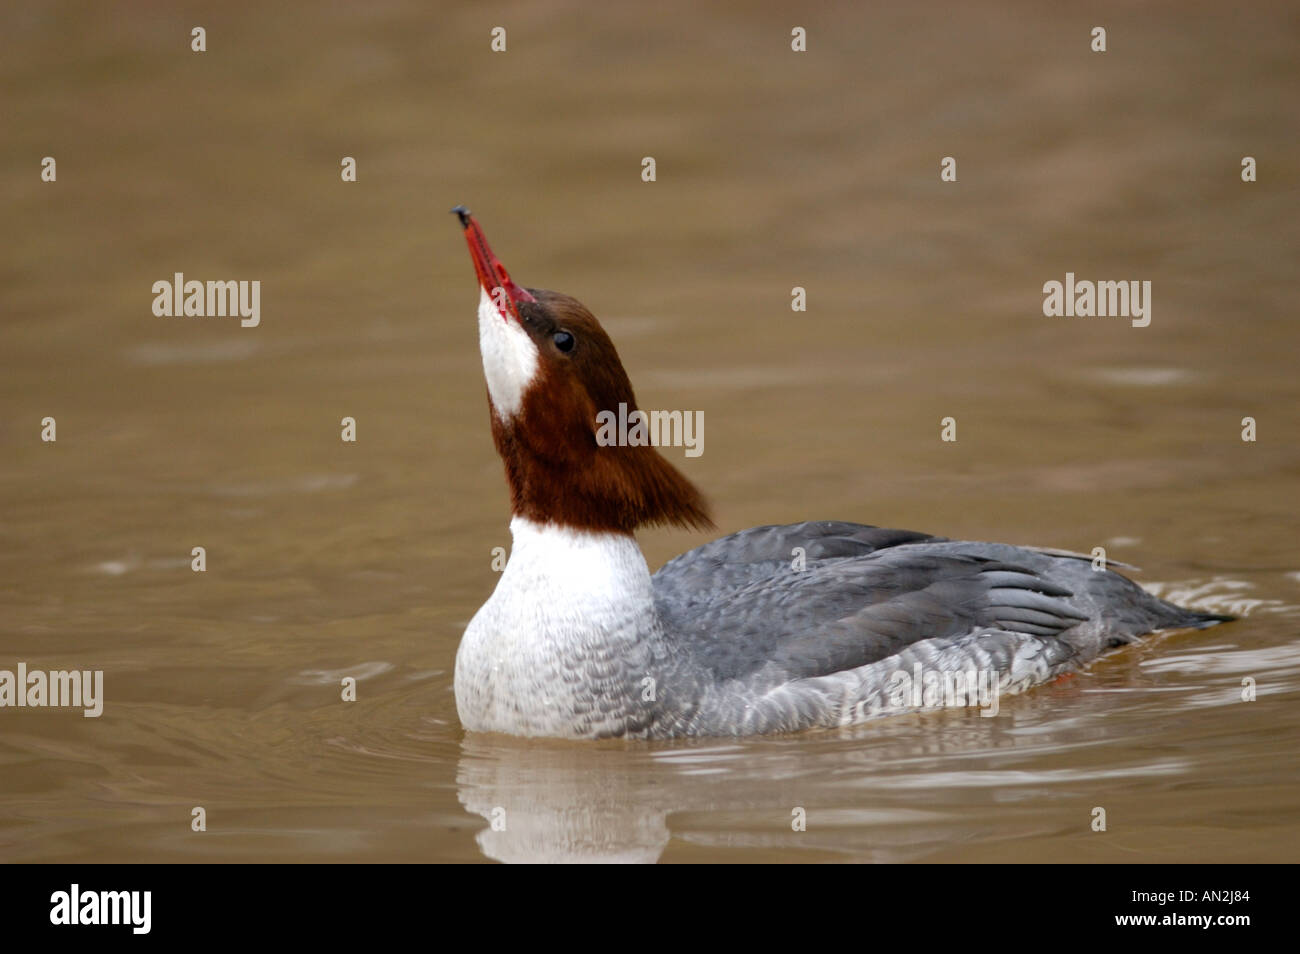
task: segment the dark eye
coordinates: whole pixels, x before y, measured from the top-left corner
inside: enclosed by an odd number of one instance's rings
[[[567,353],[573,350],[575,343],[575,337],[566,331],[556,331],[553,336],[553,341],[556,347],[562,352]]]

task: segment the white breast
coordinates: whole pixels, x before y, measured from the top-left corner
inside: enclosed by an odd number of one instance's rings
[[[650,573],[636,542],[628,535],[580,531],[516,517],[512,520],[513,549],[495,592],[473,618],[460,645],[456,661],[455,689],[460,719],[467,729],[529,735],[588,737],[622,730],[628,718],[645,709],[646,679],[654,679],[662,667],[666,650],[654,604]]]

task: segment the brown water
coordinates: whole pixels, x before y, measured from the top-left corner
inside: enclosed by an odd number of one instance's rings
[[[1293,4],[1251,5],[1248,17],[1184,3],[1045,14],[1055,5],[909,5],[907,12],[658,5],[600,12],[564,4],[496,8],[342,3],[305,6],[46,5],[0,12],[0,174],[7,242],[0,270],[0,669],[103,669],[105,711],[0,709],[0,858],[13,861],[451,860],[514,859],[1089,861],[1296,860],[1300,811],[1300,596],[1295,299],[1300,21]],[[714,498],[719,528],[834,517],[971,538],[1109,551],[1160,593],[1246,618],[1206,632],[1165,634],[1106,658],[1071,680],[1004,701],[996,719],[965,710],[901,716],[840,733],[672,744],[568,744],[466,736],[456,718],[450,673],[462,628],[495,584],[490,550],[509,544],[504,486],[488,433],[473,314],[477,293],[462,239],[446,209],[471,205],[518,280],[576,294],[607,322],[645,406],[705,412],[705,455],[669,455]],[[1070,271],[1082,278],[1151,280],[1153,323],[1043,317],[1041,285]],[[262,281],[262,323],[154,317],[151,284],[178,271],[194,278]],[[652,567],[707,538],[663,531],[641,538]],[[1107,25],[1110,52],[1089,52],[1088,31]],[[794,24],[809,29],[809,53],[788,50]],[[1240,182],[1241,156],[1258,157],[1259,182]],[[489,30],[506,25],[509,51],[491,54]],[[358,182],[340,182],[340,157],[358,158]],[[208,52],[188,50],[193,25],[207,26]],[[793,285],[808,288],[808,313],[790,312]],[[958,183],[938,181],[945,155],[958,158]],[[946,415],[958,418],[957,443],[937,439]],[[38,180],[44,155],[57,158],[57,183]],[[358,420],[357,443],[340,441],[341,417]],[[1259,441],[1240,440],[1242,417],[1257,418]],[[339,700],[346,675],[359,679],[356,703]],[[645,155],[657,158],[658,182],[639,179]],[[39,440],[44,416],[57,419],[57,443]],[[193,546],[206,547],[207,572],[190,571]],[[207,809],[207,832],[190,831],[193,807]],[[1094,807],[1107,809],[1107,831],[1090,830]]]

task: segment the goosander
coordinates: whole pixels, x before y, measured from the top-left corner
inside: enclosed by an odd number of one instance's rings
[[[469,210],[457,207],[479,283],[478,330],[494,443],[503,461],[512,504],[512,550],[493,594],[470,621],[457,652],[454,686],[459,718],[467,730],[570,739],[740,736],[842,726],[898,710],[898,673],[994,673],[999,693],[1017,692],[1075,670],[1100,654],[1158,629],[1203,627],[1232,618],[1189,610],[1158,599],[1110,568],[1096,571],[1090,557],[1065,551],[953,540],[917,532],[834,521],[755,527],[716,540],[676,557],[652,575],[632,533],[641,526],[712,527],[704,497],[655,448],[598,442],[597,415],[620,407],[637,408],[633,389],[611,340],[590,311],[572,296],[514,284]]]

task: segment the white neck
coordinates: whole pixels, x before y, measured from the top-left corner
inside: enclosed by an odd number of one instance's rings
[[[517,321],[504,319],[486,290],[481,290],[478,312],[480,348],[485,377],[493,406],[504,419],[508,420],[518,415],[521,407],[524,393],[536,374],[538,361],[537,349],[527,333]]]
[[[635,540],[628,534],[581,530],[550,524],[540,524],[526,517],[514,516],[510,524],[513,541],[513,551],[497,590],[524,585],[551,588],[550,594],[539,588],[533,592],[549,599],[563,594],[571,609],[580,604],[590,609],[638,598],[652,600],[651,580],[646,562]]]
[[[641,692],[641,687],[661,649],[662,632],[655,610],[650,572],[634,538],[624,534],[575,530],[516,516],[512,521],[513,551],[494,593],[470,622],[457,655],[455,690],[462,723],[471,729],[529,735],[593,735],[618,725]]]

